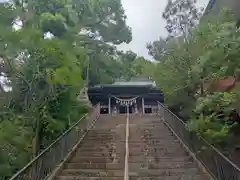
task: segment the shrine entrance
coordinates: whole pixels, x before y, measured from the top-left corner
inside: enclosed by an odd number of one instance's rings
[[[103,107],[103,105],[100,109],[100,114],[109,114],[109,110],[108,107]]]
[[[125,106],[120,106],[118,110],[119,114],[126,114],[127,112],[127,107]]]
[[[137,98],[139,97],[132,98],[128,99],[130,98],[120,98],[113,96],[112,97],[113,101],[114,100],[112,104],[113,104],[114,108],[112,109],[115,109],[116,113],[120,114],[124,114],[129,113],[129,114],[136,113],[137,111]]]
[[[119,114],[124,114],[129,113],[130,114],[135,113],[135,111],[134,106],[119,106],[118,111],[119,109],[118,113],[119,111]]]

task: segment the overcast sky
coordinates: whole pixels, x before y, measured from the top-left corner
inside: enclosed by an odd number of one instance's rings
[[[146,44],[147,42],[151,42],[158,39],[160,35],[161,36],[166,36],[167,34],[164,27],[165,26],[164,21],[162,18],[162,12],[163,12],[167,2],[167,0],[122,0],[122,3],[125,10],[125,12],[127,16],[127,24],[132,28],[133,38],[132,42],[129,44],[123,44],[118,48],[125,50],[129,50],[129,49],[135,52],[140,56],[144,56],[146,58],[151,59],[146,48]],[[205,7],[209,0],[198,0],[198,6],[201,7]]]

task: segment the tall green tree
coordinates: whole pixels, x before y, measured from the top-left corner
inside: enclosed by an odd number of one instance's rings
[[[183,37],[173,38],[166,43],[166,52],[161,57],[160,61],[157,65],[154,77],[158,86],[163,89],[166,98],[166,102],[172,110],[185,120],[190,120],[189,127],[199,135],[204,137],[211,143],[219,147],[228,146],[227,142],[231,139],[236,121],[237,117],[236,112],[237,107],[235,103],[238,99],[239,89],[237,88],[231,93],[226,92],[222,93],[212,92],[208,88],[212,83],[229,76],[232,76],[238,79],[239,66],[237,62],[239,58],[239,52],[237,51],[239,44],[239,32],[231,12],[225,10],[221,15],[216,18],[211,17],[204,20],[195,28],[191,29],[191,36],[188,37],[187,42]]]

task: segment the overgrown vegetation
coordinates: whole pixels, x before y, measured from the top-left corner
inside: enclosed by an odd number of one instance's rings
[[[234,106],[237,100],[234,93],[226,93],[228,92],[220,93],[216,92],[216,93],[211,94],[201,97],[197,100],[193,115],[193,119],[189,122],[189,126],[191,130],[196,131],[198,135],[202,136],[204,138],[209,142],[215,145],[215,146],[226,147],[227,145],[231,146],[231,129],[237,124],[235,120],[236,120],[234,114],[236,107]]]
[[[158,63],[154,77],[159,87],[162,88],[166,96],[166,101],[171,110],[188,122],[189,128],[205,138],[211,143],[219,147],[223,148],[227,146],[229,141],[234,133],[234,129],[238,124],[238,107],[237,103],[239,99],[238,93],[238,89],[233,92],[221,92],[213,91],[207,87],[221,79],[231,76],[238,80],[237,75],[240,67],[239,63],[240,31],[236,24],[233,14],[229,10],[225,10],[217,17],[204,17],[198,25],[200,15],[201,11],[196,8],[194,0],[187,0],[173,5],[170,0],[163,15],[167,22],[166,28],[170,35],[166,38],[161,37],[160,40],[148,44],[149,54],[156,58]]]

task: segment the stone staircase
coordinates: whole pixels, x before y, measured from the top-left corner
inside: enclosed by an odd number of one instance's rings
[[[157,116],[144,115],[132,115],[129,119],[129,139],[128,176],[128,180],[210,180],[209,176],[201,170],[171,132]],[[126,115],[111,116],[107,115],[101,115],[94,128],[87,135],[76,151],[64,166],[55,179],[56,180],[124,180],[125,160],[125,152]]]
[[[124,160],[125,148],[124,144],[125,134],[125,122],[126,116],[120,116],[114,117],[101,115],[100,119],[97,122],[93,130],[88,133],[86,137],[80,145],[77,150],[72,156],[55,179],[56,180],[113,180],[123,180],[124,170]]]
[[[132,180],[208,180],[209,178],[206,173],[200,170],[197,165],[192,158],[181,145],[180,143],[171,132],[158,117],[154,116],[146,116],[134,116],[130,118],[130,126],[129,149],[129,179]]]

